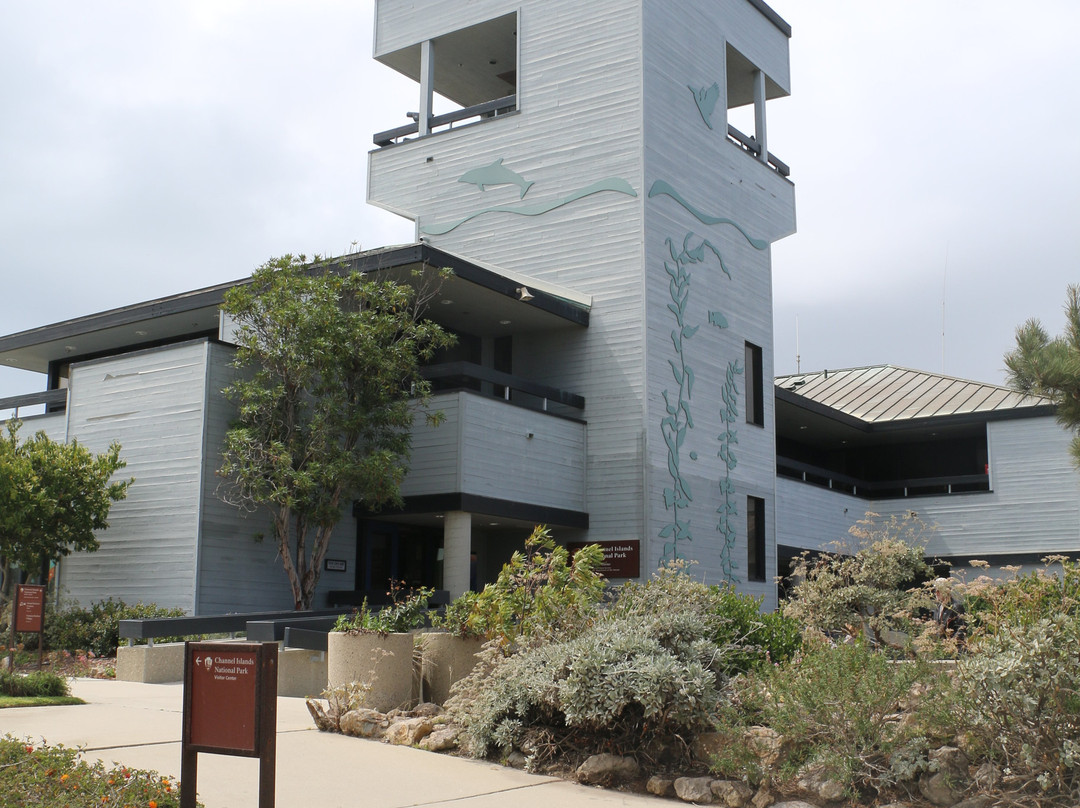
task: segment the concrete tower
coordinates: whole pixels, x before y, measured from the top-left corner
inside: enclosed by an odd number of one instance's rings
[[[376,0],[375,58],[418,82],[418,98],[402,102],[412,122],[377,135],[370,157],[368,201],[416,221],[418,241],[521,280],[518,296],[528,301],[528,287],[572,291],[589,305],[588,327],[537,331],[511,329],[503,337],[504,369],[585,397],[584,499],[589,528],[558,534],[563,539],[611,542],[638,550],[643,577],[666,558],[694,558],[712,582],[729,580],[775,604],[775,458],[770,244],[795,230],[794,191],[786,166],[767,151],[766,100],[789,94],[788,25],[760,0]],[[464,572],[469,521],[450,517],[444,533],[448,584]],[[748,106],[754,110],[753,134],[729,127],[728,110]],[[533,471],[538,482],[555,471],[540,465]],[[488,357],[494,335],[480,335]]]

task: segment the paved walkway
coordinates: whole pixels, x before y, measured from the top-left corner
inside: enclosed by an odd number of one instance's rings
[[[302,699],[278,699],[277,772],[277,805],[281,808],[418,808],[422,806],[452,806],[456,808],[571,808],[625,806],[640,808],[665,804],[656,798],[591,788],[486,763],[316,731]],[[182,711],[182,686],[178,684],[154,685],[78,678],[72,682],[72,693],[87,701],[85,705],[0,710],[0,734],[84,749],[86,757],[176,776],[180,774]],[[202,754],[199,758],[199,799],[209,808],[256,808],[258,801],[258,759]]]

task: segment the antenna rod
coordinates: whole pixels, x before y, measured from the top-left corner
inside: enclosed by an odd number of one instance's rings
[[[796,316],[796,355],[797,373],[801,373],[801,359],[799,349],[799,322],[797,314]]]
[[[946,293],[947,271],[949,252],[949,244],[947,241],[946,248],[945,263],[943,273],[942,308],[942,350],[941,373],[945,374],[945,348],[946,326]]]

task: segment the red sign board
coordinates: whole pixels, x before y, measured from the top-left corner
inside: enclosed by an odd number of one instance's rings
[[[604,557],[598,571],[608,578],[637,578],[640,574],[640,540],[631,539],[625,540],[592,542],[601,546],[604,553]],[[568,543],[567,548],[573,554],[586,545],[586,543]]]
[[[15,632],[42,632],[44,621],[44,605],[46,586],[18,585],[16,595],[16,609]]]
[[[188,660],[190,667],[187,678],[190,695],[190,714],[189,743],[199,747],[254,754],[257,747],[256,731],[257,727],[256,696],[258,678],[257,649],[251,647],[242,650],[235,645],[200,644],[198,649],[193,649]]]
[[[189,643],[185,647],[184,704],[181,774],[181,808],[196,808],[197,760],[199,752],[256,757],[260,758],[259,808],[274,808],[275,794],[277,664],[278,647],[276,643]]]

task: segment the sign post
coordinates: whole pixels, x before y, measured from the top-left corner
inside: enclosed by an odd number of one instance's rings
[[[259,808],[273,808],[275,801],[277,663],[278,647],[276,643],[189,643],[185,644],[184,691],[180,808],[195,808],[197,788],[197,757],[199,752],[260,758]]]
[[[17,633],[38,633],[38,669],[42,669],[44,637],[44,609],[46,585],[20,585],[16,586],[15,600],[13,610],[12,630],[9,654],[9,669],[14,670],[14,657]]]

